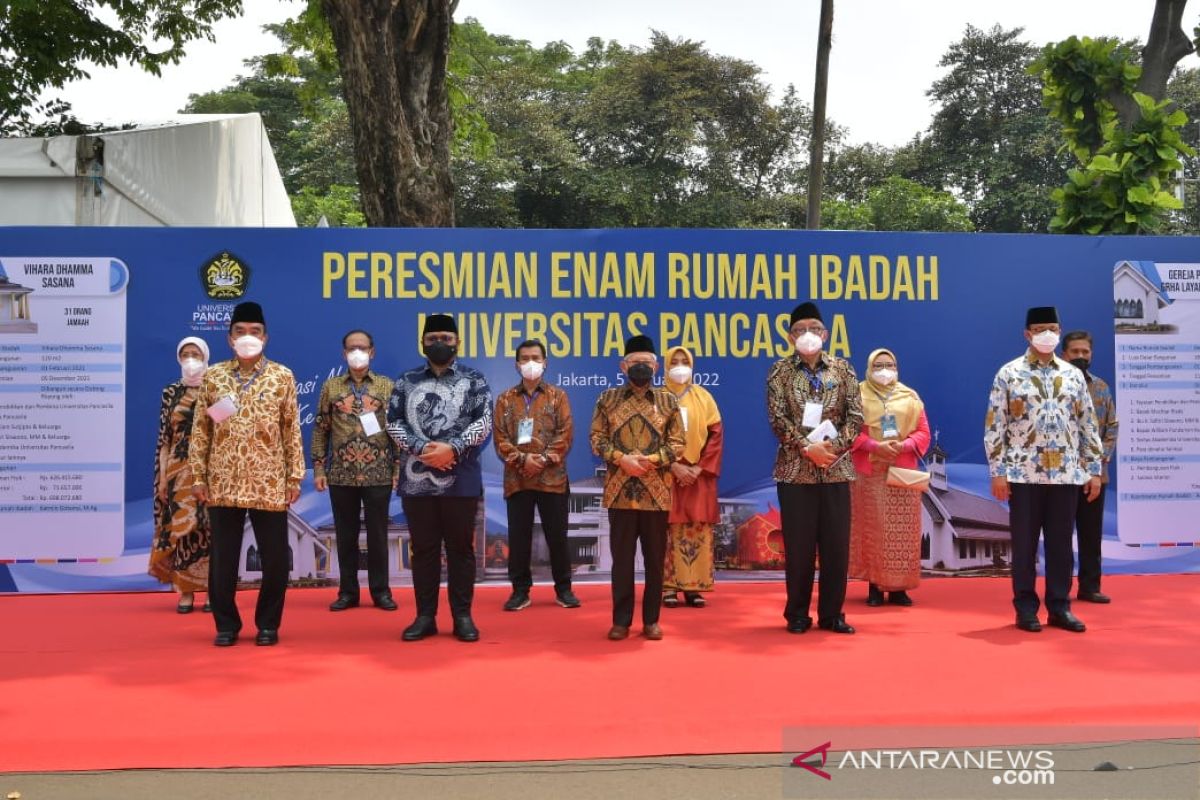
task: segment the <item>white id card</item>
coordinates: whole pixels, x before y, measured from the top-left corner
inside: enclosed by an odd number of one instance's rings
[[[679,411],[680,411],[683,427],[685,434],[688,430],[689,423],[688,416],[688,409],[684,407],[680,407]]]
[[[216,403],[208,407],[207,413],[214,423],[220,423],[237,413],[239,409],[237,402],[232,395],[225,395]]]
[[[822,403],[811,401],[806,401],[804,408],[802,422],[802,427],[816,428],[821,422],[824,409]]]
[[[534,423],[532,418],[527,417],[520,419],[518,427],[517,444],[521,445],[532,443]]]
[[[895,415],[888,413],[881,416],[881,430],[883,439],[891,439],[898,438],[899,434]]]
[[[807,438],[810,442],[815,443],[836,438],[837,434],[836,426],[829,420],[823,420],[816,428],[808,434]]]
[[[360,421],[365,435],[369,437],[381,432],[381,428],[379,424],[377,416],[374,412],[359,414]]]

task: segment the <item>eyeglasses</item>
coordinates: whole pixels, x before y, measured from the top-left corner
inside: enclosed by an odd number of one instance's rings
[[[793,335],[802,335],[806,333],[811,333],[820,336],[827,330],[819,326],[811,326],[813,327],[801,328],[794,328],[790,330]]]
[[[440,336],[432,334],[423,337],[423,341],[428,344],[441,343],[452,344],[455,340],[455,334],[448,334]]]

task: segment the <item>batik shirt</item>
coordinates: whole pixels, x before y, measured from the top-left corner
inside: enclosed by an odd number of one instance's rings
[[[1108,383],[1088,372],[1086,379],[1097,421],[1103,452],[1103,465],[1101,476],[1103,484],[1109,482],[1109,465],[1115,456],[1119,423],[1117,417],[1114,397]]]
[[[394,383],[386,377],[368,371],[361,383],[355,383],[348,372],[328,379],[322,387],[312,434],[311,456],[313,464],[314,478],[325,477],[332,486],[371,486],[390,485],[397,471],[394,445],[386,431],[386,413]],[[370,436],[366,435],[361,417],[365,413],[374,413],[380,431]]]
[[[504,465],[504,493],[506,497],[516,492],[530,490],[561,494],[569,491],[565,459],[572,445],[573,431],[573,418],[566,392],[543,381],[529,394],[522,383],[503,392],[497,400],[494,422],[494,436],[497,452]],[[547,462],[545,468],[534,477],[526,477],[521,470],[523,459],[532,454],[557,456],[557,463]],[[526,418],[531,419],[533,427],[530,442],[518,445],[520,422]]]
[[[775,363],[767,375],[767,408],[770,425],[779,442],[773,477],[778,482],[801,484],[831,483],[853,481],[856,476],[850,456],[846,455],[858,435],[863,423],[863,412],[860,388],[852,366],[844,359],[822,352],[815,369],[810,369],[797,353]],[[807,436],[814,428],[802,425],[805,405],[810,401],[822,403],[822,420],[828,420],[836,427],[837,435],[830,442],[839,459],[826,468],[819,467],[803,454],[809,443]]]
[[[1043,366],[1031,350],[1005,365],[997,373],[991,390],[985,424],[984,445],[992,477],[1006,477],[1010,483],[1083,485],[1092,476],[1101,475],[1103,448],[1098,434],[1096,418],[1083,374],[1078,368],[1056,357]]]
[[[629,385],[605,390],[597,400],[590,431],[590,440],[593,452],[605,462],[607,470],[602,506],[607,508],[670,512],[672,505],[672,479],[669,472],[669,465],[681,456],[685,446],[682,420],[676,398],[667,390],[650,388],[641,391]],[[656,465],[640,477],[634,477],[620,468],[619,462],[625,454],[645,455]]]
[[[298,488],[306,473],[300,427],[296,385],[292,371],[282,365],[263,358],[252,377],[241,376],[236,359],[216,364],[207,371],[196,401],[189,455],[194,485],[207,485],[210,506],[282,511],[287,509],[287,490]],[[206,410],[227,394],[237,399],[238,412],[218,423],[214,423]]]
[[[482,493],[480,451],[490,436],[492,427],[492,402],[490,390],[483,375],[474,369],[455,361],[438,377],[427,364],[404,373],[395,382],[388,407],[387,430],[396,446],[400,463],[399,494],[403,496],[422,496],[433,495],[479,497]],[[449,443],[456,455],[454,465],[449,470],[435,470],[425,465],[417,457],[429,442]]]

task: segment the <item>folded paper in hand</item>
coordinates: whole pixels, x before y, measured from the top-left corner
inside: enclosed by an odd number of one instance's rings
[[[888,468],[886,483],[889,487],[908,489],[918,491],[927,491],[930,483],[930,473],[923,471],[892,466]]]
[[[836,438],[837,434],[836,426],[830,420],[826,419],[814,428],[806,437],[811,443],[817,443],[826,440]]]

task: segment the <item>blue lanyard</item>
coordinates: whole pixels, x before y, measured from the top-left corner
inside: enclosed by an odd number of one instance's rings
[[[806,365],[801,368],[808,380],[811,389],[814,394],[820,396],[822,385],[822,380],[820,374],[820,366],[813,372]]]
[[[361,409],[363,398],[366,394],[369,387],[365,380],[360,388],[357,388],[353,380],[348,380],[350,390],[354,397],[356,402]]]
[[[264,371],[266,364],[266,360],[263,359],[252,375],[244,382],[240,383],[238,389],[239,395],[245,394],[250,387],[254,384]]]
[[[532,405],[535,400],[537,395],[541,391],[540,386],[536,389],[535,389],[532,395],[521,392],[525,403],[525,416],[526,418],[530,417],[530,410]]]

